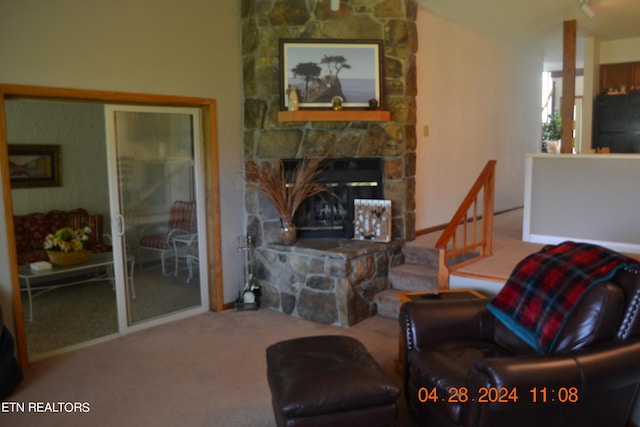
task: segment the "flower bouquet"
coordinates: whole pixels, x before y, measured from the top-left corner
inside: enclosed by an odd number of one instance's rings
[[[44,242],[44,249],[47,251],[50,261],[54,264],[61,266],[69,266],[85,262],[90,258],[91,253],[87,248],[91,231],[89,227],[74,229],[70,227],[64,227],[51,234],[47,235]]]

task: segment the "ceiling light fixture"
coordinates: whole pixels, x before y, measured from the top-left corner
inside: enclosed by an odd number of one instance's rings
[[[340,8],[340,0],[331,0],[331,10],[334,11],[338,11]]]
[[[595,17],[595,12],[587,5],[588,0],[580,0],[580,9],[584,15],[591,19]]]

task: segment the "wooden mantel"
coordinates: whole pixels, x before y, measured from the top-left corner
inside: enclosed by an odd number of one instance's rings
[[[317,121],[378,121],[390,121],[390,112],[382,110],[342,110],[338,111],[330,110],[299,110],[295,111],[278,111],[278,120],[282,122]]]

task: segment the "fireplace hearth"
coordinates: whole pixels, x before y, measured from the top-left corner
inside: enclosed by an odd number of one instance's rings
[[[328,158],[323,161],[322,168],[319,179],[327,187],[328,191],[322,194],[307,199],[299,208],[294,219],[298,232],[298,237],[305,238],[354,238],[354,199],[383,199],[383,181],[384,159],[377,157],[370,158]],[[297,159],[282,159],[287,173],[292,172],[301,160]]]
[[[255,250],[254,272],[262,294],[261,307],[274,309],[289,315],[325,324],[348,327],[376,314],[374,295],[390,288],[388,277],[389,269],[399,264],[403,258],[401,251],[403,242],[397,239],[387,242],[363,241],[328,238],[324,239],[300,239],[293,245],[273,243]]]

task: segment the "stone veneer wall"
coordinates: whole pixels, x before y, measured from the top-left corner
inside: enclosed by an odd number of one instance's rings
[[[398,263],[402,241],[415,239],[415,226],[416,110],[415,106],[417,33],[416,25],[417,5],[415,0],[342,0],[339,12],[330,11],[330,0],[241,0],[244,99],[244,159],[259,161],[320,156],[335,157],[384,157],[384,197],[392,201],[392,235],[395,241],[387,243],[306,240],[290,247],[278,244],[280,224],[279,217],[271,204],[252,188],[247,188],[246,195],[247,234],[254,237],[256,244],[254,271],[263,292],[262,304],[286,313],[322,323],[350,326],[375,313],[373,298],[376,293],[388,288],[387,276],[389,267]],[[279,122],[277,116],[280,106],[279,89],[279,42],[280,38],[319,39],[376,39],[384,41],[384,86],[383,109],[391,112],[391,121],[384,122]]]
[[[391,266],[396,265],[401,254],[402,241],[396,240],[389,243],[356,241],[344,239],[304,239],[291,246],[273,244],[256,250],[254,271],[262,289],[261,306],[276,309],[287,314],[326,324],[349,327],[375,314],[373,299],[376,294],[388,288],[388,271]]]
[[[416,84],[415,55],[417,48],[417,32],[416,25],[417,5],[415,0],[343,0],[339,12],[330,11],[330,0],[241,0],[244,99],[244,158],[256,161],[320,156],[337,157],[381,157],[385,159],[384,190],[385,198],[392,200],[393,218],[393,238],[412,241],[415,237],[415,181],[416,115],[415,106]],[[280,104],[279,91],[279,42],[280,38],[323,39],[382,39],[384,46],[384,88],[383,109],[391,111],[391,122],[302,122],[280,123],[277,118]],[[255,237],[258,246],[278,241],[279,219],[274,209],[255,191],[248,189],[246,197],[247,233]]]

